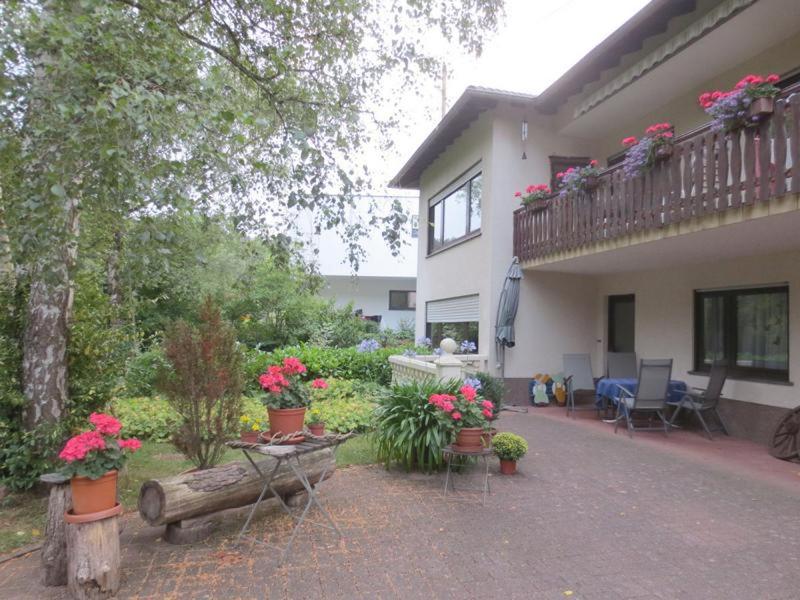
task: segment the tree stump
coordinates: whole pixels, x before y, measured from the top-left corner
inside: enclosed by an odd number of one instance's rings
[[[42,582],[45,586],[62,586],[67,584],[67,561],[65,513],[71,509],[71,491],[68,478],[56,473],[51,473],[40,476],[40,481],[50,486],[47,518],[44,538],[41,551],[41,558],[43,571]]]
[[[71,597],[80,600],[92,600],[112,597],[120,588],[120,561],[119,516],[122,511],[119,503],[108,517],[86,522],[77,522],[88,515],[66,515],[67,525],[67,587]]]

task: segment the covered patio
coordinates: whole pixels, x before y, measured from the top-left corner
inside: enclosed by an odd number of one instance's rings
[[[236,524],[205,541],[191,546],[173,546],[159,541],[160,529],[144,527],[135,516],[126,521],[123,543],[124,598],[371,598],[492,597],[552,599],[637,598],[790,598],[796,596],[796,574],[800,568],[800,522],[795,515],[800,493],[800,465],[774,460],[750,442],[723,437],[711,442],[693,432],[678,431],[671,435],[612,436],[605,425],[585,414],[576,419],[565,419],[563,409],[550,408],[503,414],[499,427],[524,435],[530,442],[530,453],[522,459],[518,477],[500,477],[492,464],[492,493],[484,508],[477,497],[467,494],[445,502],[442,496],[442,477],[388,472],[377,466],[345,468],[319,487],[327,507],[345,531],[345,543],[316,528],[299,537],[295,555],[281,567],[260,547],[233,548]],[[34,554],[0,564],[0,586],[6,598],[59,599],[64,589],[40,587],[38,580],[39,557]],[[282,536],[291,522],[270,517],[254,524],[254,534]]]

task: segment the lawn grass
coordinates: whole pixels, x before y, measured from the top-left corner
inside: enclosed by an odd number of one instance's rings
[[[192,464],[176,451],[172,444],[145,441],[140,451],[131,456],[124,471],[120,474],[118,485],[121,502],[128,512],[135,512],[137,504],[139,489],[146,480],[164,477],[192,468]],[[12,494],[0,501],[0,555],[23,546],[40,541],[43,534],[47,507],[47,498],[30,493]],[[337,452],[337,467],[376,463],[375,454],[368,435],[362,435],[344,443]],[[237,450],[226,450],[221,463],[242,459],[242,454]]]

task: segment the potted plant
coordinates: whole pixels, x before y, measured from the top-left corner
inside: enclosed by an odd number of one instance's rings
[[[500,460],[500,469],[502,474],[509,475],[516,473],[516,463],[528,450],[528,445],[525,439],[518,435],[508,432],[504,432],[496,435],[494,439],[493,446],[494,451]]]
[[[312,434],[319,437],[324,435],[324,430],[325,424],[322,419],[322,415],[320,409],[314,405],[308,412],[306,418],[306,423],[309,430]]]
[[[263,420],[253,418],[247,415],[242,415],[240,418],[241,429],[240,436],[241,441],[252,443],[257,443],[261,432],[265,429],[266,425]]]
[[[589,164],[581,167],[569,167],[566,171],[557,173],[556,177],[559,181],[559,196],[563,198],[572,193],[584,191],[590,191],[599,186],[599,173],[597,160],[592,159]]]
[[[672,155],[673,148],[674,128],[669,122],[651,124],[645,131],[645,135],[641,139],[631,136],[622,139],[622,145],[627,148],[623,163],[623,172],[627,178],[637,177],[653,167],[659,161],[665,159]]]
[[[481,398],[475,388],[465,384],[458,390],[457,394],[432,394],[429,398],[428,402],[439,409],[438,416],[441,422],[450,433],[455,435],[455,445],[459,450],[477,452],[483,449],[484,445],[482,437],[484,432],[489,430],[489,419],[492,415],[493,406],[492,402]]]
[[[262,398],[262,403],[268,408],[269,436],[286,435],[297,433],[297,435],[287,441],[287,443],[298,443],[303,440],[301,433],[303,429],[305,415],[310,399],[306,386],[302,380],[302,376],[307,372],[305,365],[295,357],[286,357],[280,365],[272,365],[259,378],[259,383],[266,393]]]
[[[712,118],[712,128],[716,131],[731,131],[747,125],[757,124],[765,117],[773,112],[775,96],[781,91],[775,85],[781,78],[776,74],[771,74],[765,77],[751,74],[741,79],[732,90],[726,91],[717,90],[701,94],[698,99],[700,105]]]
[[[537,185],[528,185],[525,190],[524,194],[519,191],[515,193],[515,198],[520,198],[523,206],[528,206],[538,202],[542,202],[552,194],[550,188],[545,184],[539,184]]]
[[[76,435],[68,440],[58,457],[66,463],[61,471],[65,476],[70,477],[73,513],[77,515],[96,513],[112,509],[116,506],[117,490],[117,475],[127,459],[127,452],[136,452],[141,446],[141,442],[135,438],[119,439],[122,424],[109,414],[93,413],[88,417],[93,429]]]

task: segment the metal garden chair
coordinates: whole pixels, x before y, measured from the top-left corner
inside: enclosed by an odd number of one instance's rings
[[[564,354],[563,359],[564,381],[567,392],[567,398],[566,407],[568,416],[571,411],[574,418],[576,410],[595,410],[599,412],[596,402],[596,384],[593,375],[591,363],[591,358],[589,354]],[[575,401],[575,393],[579,391],[591,391],[593,401],[590,405],[580,406],[576,406]]]
[[[620,385],[617,386],[620,393],[617,399],[617,407],[614,430],[616,432],[621,420],[624,419],[629,436],[633,438],[633,432],[637,430],[662,430],[667,435],[669,428],[669,424],[664,415],[672,369],[672,359],[655,359],[647,360],[643,359],[640,364],[637,388],[635,394]],[[646,414],[649,418],[647,427],[636,427],[633,420],[635,415]],[[652,419],[657,416],[660,420],[662,426],[652,426]]]
[[[726,427],[718,411],[717,407],[728,372],[727,364],[722,361],[715,361],[712,365],[709,375],[709,381],[706,389],[693,388],[682,396],[681,401],[668,403],[675,408],[669,422],[671,427],[682,409],[690,410],[696,415],[709,439],[713,441],[712,431],[722,431],[725,435],[729,435]],[[718,428],[710,429],[702,413],[713,413],[719,424]]]
[[[612,379],[625,378],[637,378],[636,353],[616,353],[612,352],[607,354],[607,367],[608,377]]]

